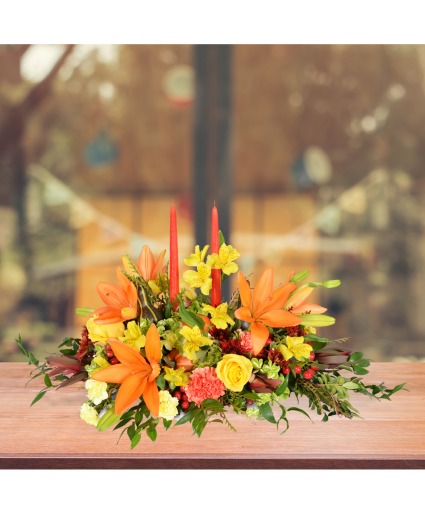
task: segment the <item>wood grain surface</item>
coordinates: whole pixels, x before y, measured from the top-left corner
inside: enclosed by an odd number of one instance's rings
[[[377,401],[353,392],[351,399],[363,418],[350,420],[335,417],[323,424],[316,415],[313,423],[301,414],[289,412],[290,429],[281,436],[275,426],[265,421],[255,421],[236,415],[228,416],[238,431],[233,432],[220,424],[212,424],[206,428],[201,438],[193,436],[190,424],[167,430],[159,429],[156,442],[151,442],[145,435],[133,451],[125,434],[118,444],[119,431],[110,430],[100,433],[79,418],[79,407],[86,399],[85,390],[79,386],[48,392],[44,398],[31,408],[30,403],[42,386],[40,382],[33,381],[25,387],[31,369],[26,363],[0,363],[0,469],[64,469],[128,468],[169,469],[217,468],[222,469],[282,469],[287,468],[334,469],[364,469],[425,468],[425,363],[380,363],[371,365],[367,382],[378,384],[383,381],[390,387],[405,382],[407,389],[396,394],[391,401]]]

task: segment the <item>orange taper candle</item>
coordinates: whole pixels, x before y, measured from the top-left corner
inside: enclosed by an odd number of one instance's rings
[[[176,210],[173,202],[170,211],[170,253],[169,276],[169,294],[171,302],[175,301],[176,297],[179,292],[179,282],[178,241],[177,227]]]
[[[219,231],[219,225],[218,212],[217,208],[214,202],[214,206],[212,210],[211,229],[211,253],[219,253],[220,244]],[[212,269],[212,280],[211,301],[211,305],[215,307],[221,303],[221,269]]]

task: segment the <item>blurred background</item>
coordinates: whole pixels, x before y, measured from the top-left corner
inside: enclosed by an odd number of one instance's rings
[[[98,281],[115,282],[114,271],[124,253],[136,259],[143,244],[149,244],[156,253],[168,247],[169,208],[173,199],[177,207],[181,266],[195,244],[208,243],[210,210],[215,199],[219,208],[221,227],[228,241],[240,251],[240,270],[257,278],[267,264],[276,267],[276,283],[286,280],[289,272],[309,268],[311,280],[342,279],[342,286],[333,290],[317,289],[314,300],[328,307],[328,314],[337,317],[336,325],[319,331],[330,338],[350,337],[348,345],[379,361],[425,361],[425,230],[425,45],[0,45],[0,361],[22,360],[14,342],[18,334],[40,356],[55,349],[65,336],[78,337],[84,320],[75,316],[75,306],[100,307],[95,287]]]

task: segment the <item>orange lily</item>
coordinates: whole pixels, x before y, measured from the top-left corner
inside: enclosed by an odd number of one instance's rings
[[[160,367],[159,363],[162,356],[160,337],[156,327],[153,323],[147,332],[145,348],[147,360],[137,351],[116,339],[109,339],[109,343],[116,357],[121,363],[116,365],[112,365],[92,374],[91,378],[99,381],[120,384],[116,399],[115,410],[117,414],[121,414],[128,408],[142,395],[145,403],[153,416],[157,417],[159,413],[159,392],[155,381],[160,373]]]
[[[138,260],[137,268],[143,278],[146,282],[153,281],[157,280],[159,274],[163,269],[163,262],[166,251],[167,250],[163,250],[158,256],[157,260],[155,260],[154,256],[149,246],[145,245],[140,253]],[[127,261],[123,258],[124,264],[126,270],[130,275],[134,275],[134,269],[128,265]]]
[[[273,268],[268,267],[261,276],[252,294],[249,284],[241,272],[238,275],[238,285],[242,306],[235,311],[235,317],[239,319],[250,323],[250,329],[253,346],[253,354],[258,355],[265,345],[269,336],[269,331],[266,326],[273,327],[287,327],[299,325],[301,323],[301,319],[295,315],[285,310],[281,309],[287,300],[290,294],[297,286],[292,283],[288,283],[278,288],[273,292]]]
[[[292,294],[284,305],[284,308],[291,311],[292,313],[297,314],[311,313],[318,314],[324,313],[328,309],[324,307],[316,304],[307,304],[303,301],[310,295],[314,288],[309,286],[306,284],[301,286]]]
[[[92,313],[96,317],[95,321],[99,324],[111,324],[127,320],[131,320],[136,318],[138,314],[138,297],[137,290],[134,284],[120,271],[119,267],[116,268],[117,275],[120,286],[103,282],[98,283],[97,287],[97,291],[100,297],[106,306],[97,309]]]

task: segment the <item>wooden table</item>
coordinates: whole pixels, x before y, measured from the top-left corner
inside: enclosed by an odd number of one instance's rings
[[[79,405],[86,400],[85,391],[77,387],[48,392],[42,400],[30,408],[30,403],[42,386],[34,381],[25,386],[31,368],[25,363],[0,363],[0,469],[36,469],[53,468],[89,469],[106,468],[191,469],[195,468],[250,469],[364,469],[425,468],[425,363],[382,363],[371,365],[368,382],[379,383],[383,380],[389,387],[406,381],[408,391],[401,391],[394,396],[392,401],[377,401],[358,394],[352,394],[353,404],[360,409],[363,419],[352,420],[333,418],[323,424],[316,415],[314,424],[297,412],[289,412],[290,426],[288,433],[280,435],[273,425],[264,421],[253,421],[241,416],[229,416],[237,429],[236,434],[217,423],[206,428],[201,438],[193,437],[190,425],[180,426],[167,432],[160,430],[155,444],[144,435],[137,449],[131,450],[125,434],[117,445],[119,432],[110,430],[100,433],[79,418]]]

